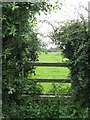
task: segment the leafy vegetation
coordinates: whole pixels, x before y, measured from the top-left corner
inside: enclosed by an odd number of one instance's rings
[[[64,53],[65,57],[67,57],[71,63],[70,71],[71,70],[72,87],[73,105],[72,105],[73,107],[74,117],[79,117],[83,118],[83,114],[84,110],[88,107],[88,109],[90,108],[90,103],[89,105],[90,97],[90,81],[88,75],[89,77],[90,66],[89,62],[88,62],[90,58],[89,57],[89,47],[88,45],[90,44],[88,28],[88,23],[83,18],[82,21],[76,20],[78,21],[72,21],[68,23],[67,23],[63,26],[61,28],[59,32],[58,32],[57,28],[54,32],[53,37],[54,38],[53,40],[57,42],[61,48],[62,52]],[[90,113],[89,114],[89,109],[88,111],[89,115]]]
[[[16,103],[12,104],[12,105],[10,109],[10,111],[8,115],[7,114],[5,115],[6,119],[9,119],[9,116],[11,116],[11,119],[19,119],[17,120],[21,119],[23,120],[27,118],[28,119],[37,119],[37,120],[41,119],[46,120],[46,119],[50,119],[54,118],[52,119],[66,118],[68,117],[69,118],[71,117],[67,108],[69,107],[67,105],[66,108],[64,104],[66,103],[63,104],[63,102],[57,101],[46,100],[44,101],[33,101],[35,100],[28,98],[30,99],[25,99],[21,101],[20,100],[20,105],[14,104]],[[6,110],[7,112],[8,114],[8,110]]]
[[[38,60],[38,56],[39,42],[37,38],[37,34],[35,33],[33,29],[36,24],[36,20],[35,15],[36,13],[40,14],[40,11],[49,12],[49,10],[54,9],[56,8],[52,6],[45,2],[38,2],[34,3],[28,2],[17,2],[19,3],[13,2],[5,2],[7,3],[2,3],[2,31],[3,53],[3,74],[2,79],[3,89],[2,87],[3,93],[3,119],[7,119],[6,120],[15,118],[20,120],[21,119],[41,118],[45,119],[52,118],[58,118],[58,119],[62,117],[65,118],[83,118],[87,117],[87,112],[90,116],[90,112],[88,112],[90,108],[89,99],[90,101],[90,79],[89,81],[90,75],[89,76],[90,66],[90,46],[89,48],[90,43],[87,24],[87,21],[83,20],[81,22],[79,21],[71,21],[70,23],[66,23],[65,26],[62,26],[60,31],[59,32],[55,31],[53,36],[55,43],[56,41],[60,45],[61,49],[64,54],[66,58],[68,58],[71,64],[71,67],[69,68],[71,72],[72,86],[72,99],[70,100],[65,101],[62,95],[62,98],[58,101],[53,101],[49,100],[45,101],[36,101],[30,98],[23,98],[21,95],[25,92],[37,93],[42,91],[42,87],[40,85],[33,81],[28,80],[28,78],[33,75],[31,74],[34,73],[35,75],[35,69],[31,66],[28,64],[26,64],[26,61],[36,61]],[[61,92],[68,90],[68,86],[67,88],[62,87],[63,85],[64,84],[59,85],[61,86],[57,85],[55,89],[51,89],[61,96]],[[55,59],[54,60],[53,58],[48,60],[56,62],[56,57]],[[41,58],[45,60],[45,56]],[[60,54],[59,57],[61,57],[62,56]],[[61,62],[61,58],[59,59]],[[36,71],[37,73],[37,68]],[[55,73],[55,68],[54,71]]]
[[[2,56],[3,62],[3,78],[2,82],[3,86],[2,90],[3,94],[2,93],[3,101],[3,116],[11,117],[10,110],[14,112],[16,110],[15,107],[12,109],[10,109],[10,105],[12,107],[13,104],[19,105],[21,97],[19,96],[26,90],[37,91],[36,88],[39,88],[37,84],[27,80],[28,74],[32,74],[34,71],[33,67],[28,64],[26,64],[26,61],[34,61],[38,60],[38,57],[37,52],[39,48],[39,42],[37,38],[37,34],[35,33],[33,29],[36,24],[36,20],[35,15],[36,13],[40,14],[40,10],[45,11],[49,10],[49,8],[54,7],[49,4],[50,3],[42,2],[38,2],[34,3],[28,2],[7,2],[5,3],[6,2],[2,3],[2,33],[3,51],[3,58]],[[22,79],[26,78],[26,80],[24,80]]]

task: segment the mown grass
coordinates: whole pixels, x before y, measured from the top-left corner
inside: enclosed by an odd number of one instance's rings
[[[36,75],[32,77],[37,78],[68,78],[69,74],[70,74],[70,70],[68,68],[62,67],[36,67]],[[47,54],[43,53],[42,52],[39,56],[39,62],[64,62],[69,59],[64,58],[62,54],[59,52],[48,52]],[[42,85],[43,89],[43,92],[49,92],[53,90],[53,83],[38,83],[38,84]],[[63,84],[63,85],[59,83],[59,85],[60,85],[65,88],[65,86],[67,90],[69,86],[70,88],[70,84]]]
[[[45,53],[41,53],[39,56],[39,61],[42,62],[42,61],[45,62],[62,62],[68,60],[67,58],[63,58],[65,57],[60,53],[62,52],[48,52],[47,54]]]

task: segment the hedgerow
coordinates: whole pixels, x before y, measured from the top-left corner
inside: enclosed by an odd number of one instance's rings
[[[58,44],[62,51],[66,58],[67,57],[69,59],[71,66],[69,68],[71,72],[72,90],[72,97],[73,103],[72,107],[74,115],[73,113],[74,118],[75,117],[79,117],[83,118],[83,113],[86,108],[90,109],[90,103],[89,105],[90,97],[90,76],[89,78],[90,70],[90,42],[89,35],[88,22],[86,20],[82,19],[80,22],[79,20],[73,21],[75,20],[66,23],[62,26],[60,26],[60,29],[58,28],[55,30],[52,36],[54,41]],[[89,110],[88,111],[88,115],[90,115]]]
[[[24,92],[40,92],[41,90],[40,86],[38,86],[35,82],[28,80],[30,81],[27,80],[30,75],[35,71],[33,67],[28,64],[25,63],[28,61],[34,61],[38,60],[38,56],[39,42],[37,38],[37,33],[34,32],[34,28],[36,24],[36,19],[35,15],[36,13],[40,14],[40,10],[45,11],[49,10],[50,6],[49,4],[46,4],[46,2],[38,2],[34,3],[30,2],[2,2],[2,38],[3,56],[2,55],[3,63],[3,69],[2,74],[3,72],[2,79],[2,95],[3,107],[2,112],[3,110],[3,116],[7,116],[4,114],[7,114],[7,110],[12,110],[8,108],[11,107],[12,109],[12,103],[14,104],[16,103],[17,107],[20,103],[20,95]],[[11,115],[9,114],[11,111],[8,111],[9,117],[8,115],[9,119]],[[13,111],[16,110],[14,106],[12,111]]]

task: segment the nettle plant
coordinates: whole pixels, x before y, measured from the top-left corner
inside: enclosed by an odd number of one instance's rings
[[[89,59],[90,61],[90,44],[89,35],[88,26],[88,22],[83,19],[81,21],[77,20],[76,21],[72,21],[65,23],[62,27],[61,25],[59,30],[58,27],[54,32],[52,36],[54,42],[58,43],[58,44],[62,51],[65,56],[66,57],[68,58],[71,64],[71,66],[69,68],[71,72],[72,88],[72,92],[73,106],[72,104],[73,116],[76,117],[83,117],[85,109],[90,108],[89,104],[90,98],[90,82],[89,78],[90,64]]]

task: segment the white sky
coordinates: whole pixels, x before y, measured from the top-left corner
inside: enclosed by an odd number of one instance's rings
[[[86,19],[87,19],[88,15],[88,11],[86,11],[83,7],[89,8],[88,7],[88,3],[90,0],[66,0],[63,2],[63,6],[62,4],[61,10],[57,10],[56,12],[54,11],[51,12],[51,14],[49,13],[46,15],[42,12],[40,16],[38,14],[37,17],[37,26],[38,32],[44,35],[44,36],[49,35],[49,33],[53,31],[53,30],[52,26],[45,22],[42,23],[41,21],[45,21],[45,20],[49,22],[51,24],[55,26],[55,27],[59,25],[59,23],[65,21],[73,19],[77,19],[80,18],[79,14],[77,13],[83,14]],[[38,38],[44,42],[48,44],[48,48],[53,47],[55,47],[55,45],[50,43],[52,42],[49,37],[40,37],[38,34]],[[52,2],[53,4],[55,0],[52,0]]]

